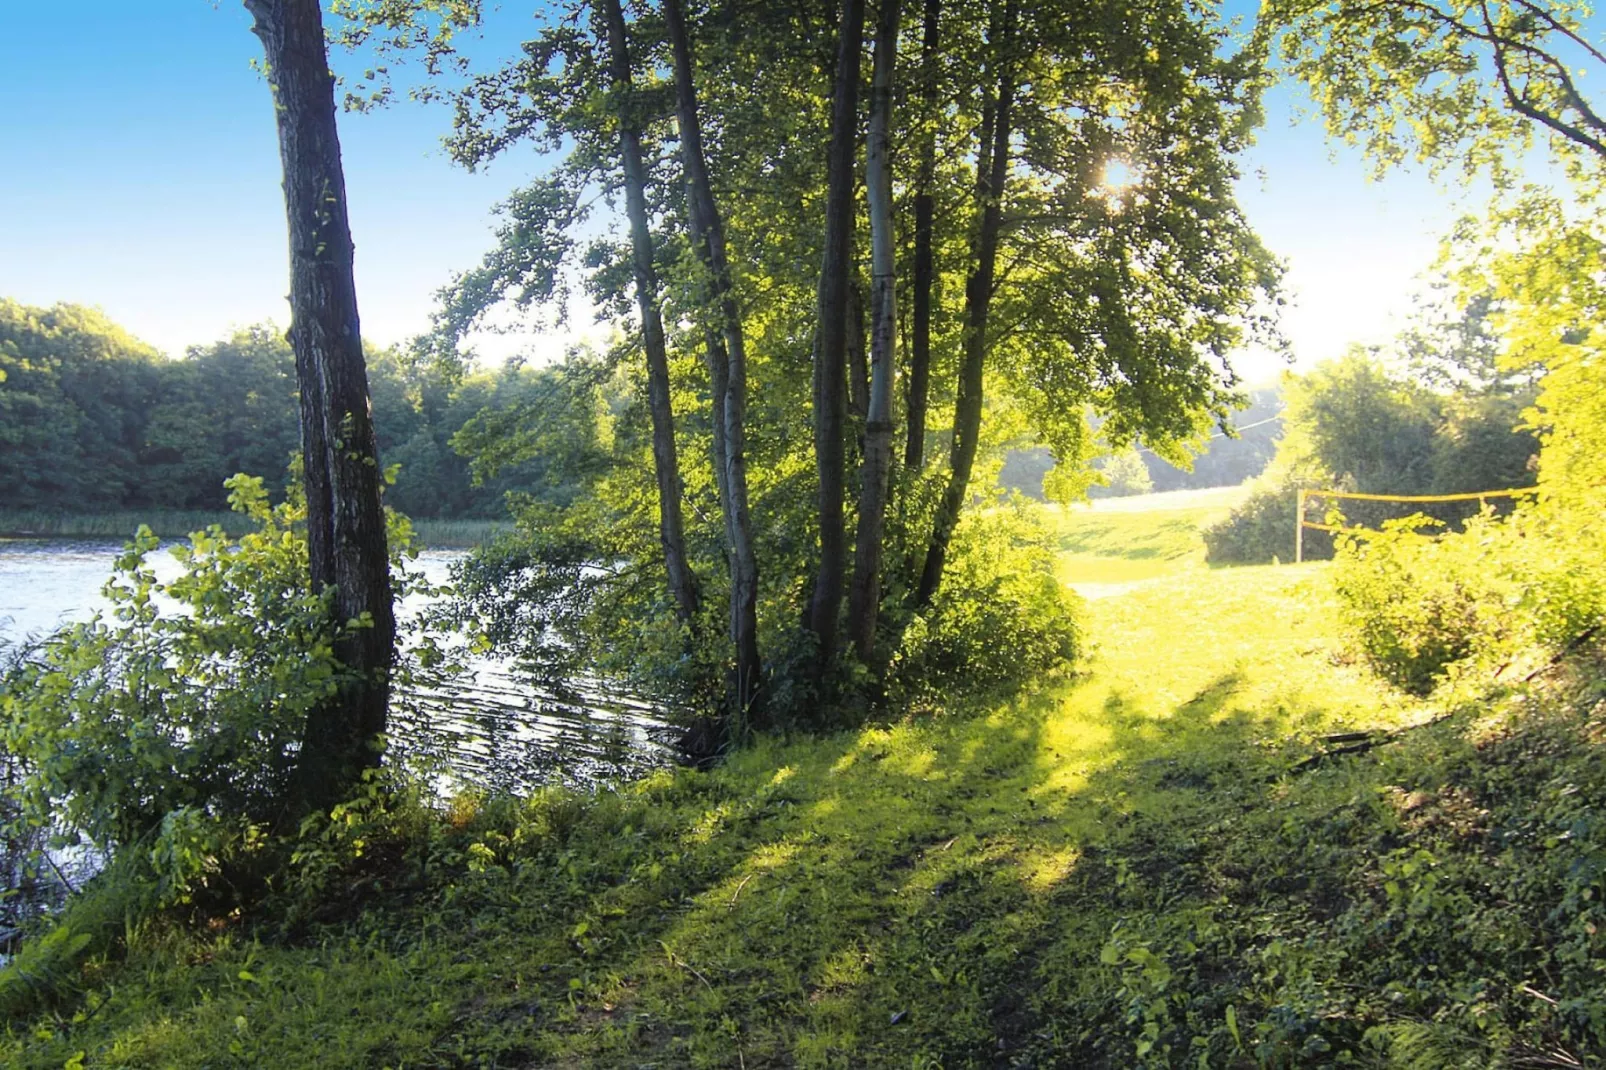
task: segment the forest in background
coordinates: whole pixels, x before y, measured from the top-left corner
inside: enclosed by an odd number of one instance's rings
[[[36,309],[0,297],[0,499],[6,509],[84,513],[164,510],[227,511],[225,480],[243,471],[281,488],[299,444],[295,358],[282,330],[257,325],[173,359],[137,340],[94,308],[66,304]],[[523,461],[477,483],[470,462],[452,444],[453,437],[483,412],[521,404],[553,388],[554,372],[511,364],[494,372],[469,372],[415,359],[406,350],[370,348],[367,355],[369,385],[382,458],[398,475],[386,495],[390,505],[416,518],[504,517],[509,490],[561,498],[564,491],[549,479],[540,458]]]
[[[299,446],[294,355],[281,330],[262,324],[172,358],[137,340],[93,307],[65,304],[39,309],[0,297],[0,498],[6,509],[76,513],[227,510],[226,478],[245,471],[277,484]],[[526,408],[542,397],[565,394],[563,364],[538,369],[516,361],[497,369],[480,369],[438,361],[413,349],[368,347],[367,362],[376,431],[384,462],[397,468],[386,503],[417,519],[505,519],[508,491],[555,502],[572,493],[572,482],[555,475],[546,458],[532,456],[476,474],[473,460],[482,450],[475,428],[499,411]],[[1239,438],[1219,434],[1206,444],[1189,471],[1142,452],[1148,484],[1131,480],[1127,453],[1097,463],[1101,471],[1115,464],[1110,486],[1092,486],[1092,495],[1234,485],[1259,474],[1270,460],[1280,428],[1280,389],[1255,389],[1237,423],[1252,426]],[[1047,448],[1027,444],[1006,450],[999,482],[1040,500],[1052,459]],[[610,367],[595,363],[586,374],[602,390],[595,403],[614,415],[639,402],[626,379],[617,375],[618,354]]]

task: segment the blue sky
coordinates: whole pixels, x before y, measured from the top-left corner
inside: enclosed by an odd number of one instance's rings
[[[97,305],[137,335],[170,352],[216,339],[237,325],[287,318],[285,241],[276,143],[267,88],[250,64],[260,53],[246,14],[235,0],[53,0],[45,4],[4,0],[5,28],[0,43],[0,294],[37,305],[66,301]],[[1421,174],[1400,173],[1374,184],[1357,153],[1333,151],[1315,120],[1289,125],[1296,92],[1284,86],[1268,100],[1268,123],[1246,163],[1240,202],[1270,248],[1288,261],[1292,304],[1283,321],[1302,365],[1339,353],[1349,341],[1382,341],[1410,308],[1409,295],[1458,209]],[[452,272],[473,265],[491,242],[494,205],[540,166],[535,153],[516,154],[472,175],[450,164],[438,142],[449,121],[445,110],[404,103],[377,113],[343,116],[341,132],[358,260],[357,277],[365,334],[381,343],[401,341],[426,326],[434,292]],[[486,54],[511,53],[530,17],[500,10],[493,18]],[[526,335],[481,340],[487,356],[526,348],[538,357],[559,349],[560,340]],[[1244,354],[1239,369],[1252,380],[1274,375],[1279,365],[1265,354]]]

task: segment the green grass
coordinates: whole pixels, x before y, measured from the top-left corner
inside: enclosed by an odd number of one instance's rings
[[[153,510],[149,511],[84,514],[38,510],[0,510],[0,537],[94,538],[128,539],[141,524],[147,525],[161,538],[180,538],[218,523],[233,536],[250,531],[251,523],[239,514],[225,512]],[[511,526],[503,521],[417,519],[412,522],[420,540],[428,548],[472,548]]]
[[[1440,709],[1389,691],[1352,663],[1336,633],[1324,565],[1204,570],[1162,513],[1144,527],[1069,531],[1090,558],[1147,550],[1175,566],[1168,580],[1087,604],[1094,655],[1084,675],[1008,701],[821,739],[762,742],[711,773],[677,770],[592,800],[556,792],[526,803],[460,804],[450,816],[355,828],[364,854],[323,875],[316,892],[285,890],[254,918],[222,917],[208,927],[152,926],[132,941],[125,960],[92,965],[84,997],[45,1019],[14,1024],[0,1061],[25,1067],[100,1066],[981,1067],[1581,1065],[1606,1053],[1606,923],[1598,891],[1606,871],[1606,705],[1597,668]],[[1440,718],[1383,746],[1304,767],[1326,733],[1397,728]],[[312,911],[286,929],[285,905]]]
[[[434,549],[455,548],[473,548],[510,529],[511,523],[504,521],[480,520],[413,519],[412,523],[419,538],[425,547]]]
[[[1067,584],[1131,584],[1207,568],[1201,530],[1225,517],[1244,492],[1244,488],[1223,488],[1211,491],[1099,500],[1092,506],[1049,507],[1047,512],[1059,531],[1061,555],[1060,579]]]

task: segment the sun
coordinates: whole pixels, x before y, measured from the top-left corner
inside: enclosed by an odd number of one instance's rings
[[[1135,168],[1127,161],[1119,157],[1112,157],[1104,163],[1100,178],[1098,192],[1107,199],[1114,201],[1122,198],[1138,181],[1140,176]]]

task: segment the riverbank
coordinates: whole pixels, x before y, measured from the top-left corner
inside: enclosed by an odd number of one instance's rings
[[[90,964],[83,994],[52,1016],[12,1025],[0,1061],[27,1067],[708,1066],[1416,1066],[1585,1065],[1601,1056],[1606,948],[1597,886],[1606,866],[1605,688],[1599,663],[1579,659],[1528,682],[1430,704],[1389,691],[1351,660],[1338,634],[1324,564],[1220,570],[1185,568],[1087,606],[1087,632],[1097,647],[1084,674],[1011,698],[822,739],[767,740],[711,772],[671,769],[595,798],[552,790],[524,803],[462,799],[446,813],[360,814],[308,843],[302,866],[252,914],[154,922],[134,932],[123,960]]]
[[[0,509],[0,538],[87,538],[128,539],[141,524],[147,525],[158,537],[179,539],[215,524],[236,537],[251,529],[250,520],[236,513],[223,512],[153,510],[149,511],[82,514],[51,511]],[[424,546],[433,549],[468,549],[479,545],[512,526],[507,522],[471,519],[414,519],[413,526]]]

